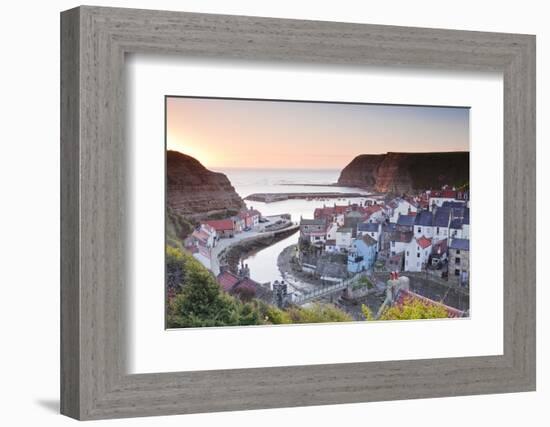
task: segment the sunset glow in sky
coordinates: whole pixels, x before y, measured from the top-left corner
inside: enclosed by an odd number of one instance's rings
[[[342,169],[358,154],[373,154],[395,152],[469,151],[469,108],[399,106],[356,104],[318,103],[168,97],[167,102],[167,148],[193,156],[208,168],[265,168]]]

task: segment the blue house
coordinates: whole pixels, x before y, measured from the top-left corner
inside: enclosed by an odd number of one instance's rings
[[[377,247],[377,241],[366,233],[362,237],[354,240],[348,255],[348,272],[355,273],[368,270],[372,268],[376,259]]]

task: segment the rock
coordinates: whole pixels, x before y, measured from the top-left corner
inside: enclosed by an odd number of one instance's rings
[[[227,177],[222,173],[213,172],[204,167],[199,161],[192,157],[176,151],[167,151],[167,203],[174,212],[187,217],[198,218],[214,214],[241,210],[246,207],[244,201],[237,193]]]
[[[469,152],[441,152],[419,153],[390,153],[375,155],[366,154],[357,156],[342,171],[338,181],[339,185],[364,188],[380,192],[390,192],[401,193],[416,190],[439,188],[444,185],[459,186],[469,182]]]

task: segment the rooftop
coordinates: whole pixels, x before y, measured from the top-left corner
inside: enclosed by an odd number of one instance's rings
[[[456,218],[451,221],[450,226],[451,229],[459,229],[462,227],[463,221],[461,218]]]
[[[360,223],[357,225],[357,229],[358,231],[369,232],[378,232],[379,228],[379,224],[377,223]]]
[[[302,218],[300,222],[300,225],[309,225],[324,226],[326,223],[325,219],[321,218],[315,219],[304,219]]]
[[[376,245],[377,244],[377,240],[367,234],[366,234],[361,237],[361,240],[368,246]]]
[[[416,238],[417,243],[422,249],[426,249],[428,247],[432,244],[432,239],[429,239],[423,236],[417,239]]]
[[[399,231],[395,231],[391,233],[390,237],[390,241],[393,241],[403,243],[410,243],[413,237],[413,232],[411,231],[403,232]]]
[[[404,215],[400,214],[398,218],[397,225],[400,226],[410,226],[410,227],[414,226],[416,217],[412,215]]]
[[[423,226],[431,226],[433,221],[433,216],[432,212],[425,210],[423,210],[416,214],[414,225]]]
[[[224,291],[228,292],[241,280],[238,276],[233,273],[229,271],[224,271],[217,276],[217,280],[220,285],[223,289]]]
[[[230,219],[223,219],[221,220],[213,220],[205,221],[205,223],[213,228],[217,231],[232,230],[234,229],[234,224],[232,220]]]
[[[469,240],[467,239],[453,238],[451,241],[449,248],[457,250],[462,250],[469,251]]]
[[[433,225],[437,227],[446,227],[449,225],[450,213],[450,209],[446,208],[439,208],[436,212],[434,218]]]
[[[351,228],[347,227],[341,227],[337,229],[337,232],[340,233],[351,233],[354,231]]]

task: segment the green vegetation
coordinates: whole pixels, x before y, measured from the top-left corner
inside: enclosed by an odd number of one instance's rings
[[[416,299],[407,298],[402,305],[395,305],[385,309],[377,320],[408,320],[427,319],[446,318],[448,317],[447,312],[441,305],[429,304]],[[362,310],[366,320],[375,320],[371,311],[367,306],[363,305]]]
[[[356,282],[352,285],[352,290],[356,290],[361,289],[365,287],[370,290],[374,287],[374,286],[367,276],[363,276]]]
[[[168,286],[167,323],[167,328],[256,325],[267,324],[286,324],[340,322],[353,320],[350,316],[332,304],[314,304],[306,308],[293,306],[283,310],[275,306],[254,298],[248,298],[244,301],[223,291],[212,274],[190,255],[177,248],[168,246],[166,250],[167,286]]]
[[[218,212],[209,214],[206,219],[209,220],[219,220],[228,218],[234,216],[238,215],[239,211],[230,209],[227,209],[222,212]]]
[[[167,206],[166,219],[166,241],[167,245],[178,248],[183,249],[183,242],[193,231],[197,225],[188,219],[178,214],[168,207]]]

